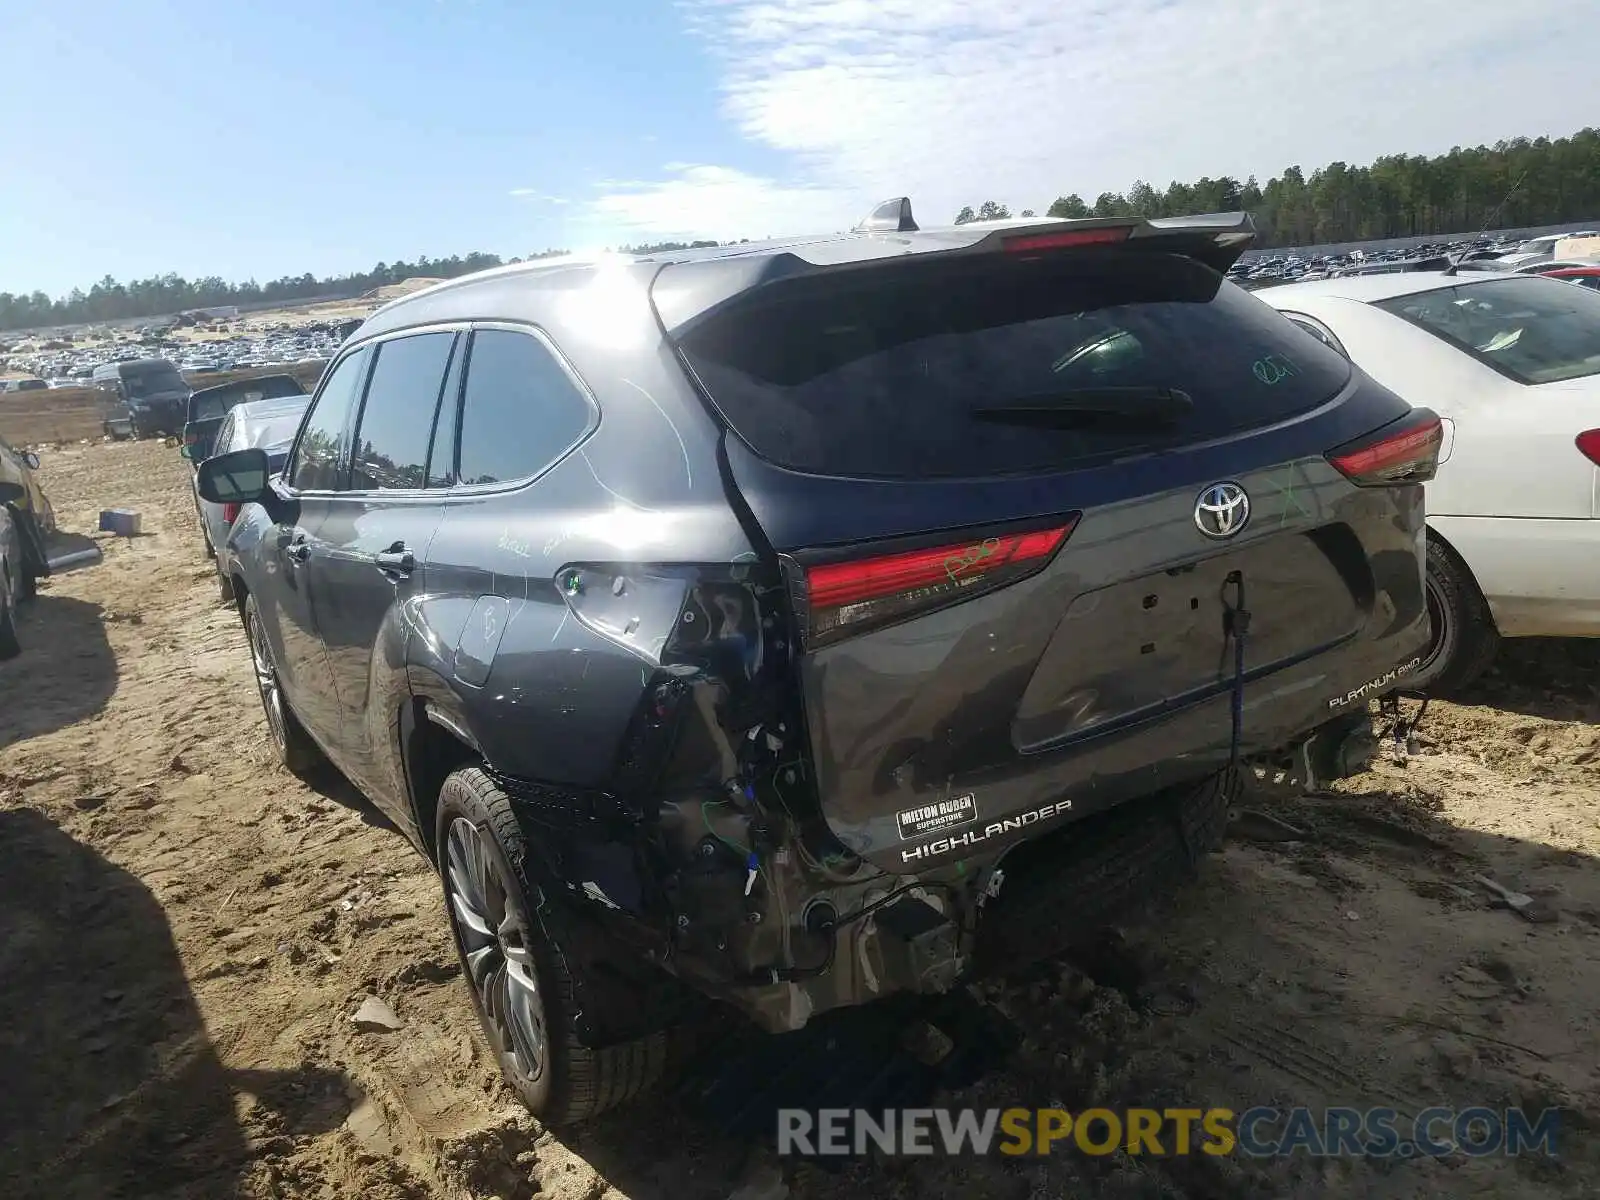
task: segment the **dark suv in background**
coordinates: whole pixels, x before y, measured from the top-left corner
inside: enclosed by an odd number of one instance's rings
[[[224,454],[199,468],[203,496],[246,506],[230,534],[237,593],[273,738],[291,770],[329,758],[436,863],[475,1005],[511,1083],[547,1121],[583,1117],[625,1097],[660,1073],[668,1030],[695,992],[730,1003],[772,1031],[894,993],[946,991],[978,969],[1056,952],[1093,931],[1219,842],[1239,758],[1364,724],[1366,699],[1398,684],[1425,644],[1423,487],[1436,467],[1441,426],[1221,276],[1253,236],[1247,217],[999,223],[921,230],[898,200],[851,234],[614,260],[518,265],[451,281],[392,303],[365,322],[325,373],[281,477],[257,449]]]
[[[91,377],[92,386],[109,394],[109,410],[103,422],[105,433],[119,440],[129,436],[138,439],[157,435],[177,435],[183,429],[190,390],[177,367],[167,359],[146,358],[122,360],[95,367]]]

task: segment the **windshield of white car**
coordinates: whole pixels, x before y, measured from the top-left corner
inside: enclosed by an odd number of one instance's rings
[[[1527,275],[1489,281],[1465,281],[1459,285],[1376,301],[1376,305],[1415,324],[1521,384],[1540,384],[1600,375],[1600,294],[1552,279]]]

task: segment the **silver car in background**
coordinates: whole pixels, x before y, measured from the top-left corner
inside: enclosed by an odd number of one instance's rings
[[[230,411],[219,428],[213,446],[213,455],[249,448],[258,448],[267,452],[270,469],[275,472],[281,468],[287,457],[309,401],[309,396],[298,395],[241,402]],[[202,498],[196,489],[194,499],[207,554],[216,566],[222,600],[231,601],[233,596],[228,560],[227,538],[240,509],[240,505],[213,503]]]

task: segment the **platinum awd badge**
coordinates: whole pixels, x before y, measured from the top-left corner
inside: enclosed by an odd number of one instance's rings
[[[1339,708],[1357,701],[1366,699],[1376,692],[1383,689],[1416,669],[1423,660],[1418,657],[1391,670],[1343,696],[1330,699],[1327,704],[1330,709]]]

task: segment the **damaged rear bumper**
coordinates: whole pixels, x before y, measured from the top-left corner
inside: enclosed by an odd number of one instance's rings
[[[1221,775],[1196,786],[1173,788],[1022,844],[1002,861],[980,870],[959,870],[921,879],[876,880],[846,899],[846,888],[819,893],[808,902],[840,911],[822,955],[827,968],[805,978],[746,985],[723,994],[764,1028],[774,1032],[798,1029],[819,1013],[873,1002],[899,993],[940,994],[976,977],[1019,967],[1079,947],[1151,898],[1153,881],[1174,884],[1192,875],[1202,856],[1220,846],[1232,801],[1231,775]]]

